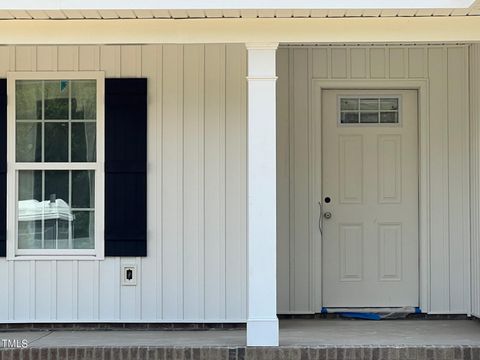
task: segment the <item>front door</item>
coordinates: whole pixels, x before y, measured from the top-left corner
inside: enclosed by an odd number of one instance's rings
[[[322,187],[323,295],[323,307],[391,307],[418,306],[419,301],[418,286],[418,185],[417,92],[412,90],[393,91],[379,90],[346,91],[331,90],[322,92]]]

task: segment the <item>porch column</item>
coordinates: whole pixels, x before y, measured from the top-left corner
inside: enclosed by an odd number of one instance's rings
[[[246,44],[248,52],[248,229],[248,303],[247,346],[278,346],[279,340],[279,328],[276,310],[276,151],[276,55],[277,43]]]

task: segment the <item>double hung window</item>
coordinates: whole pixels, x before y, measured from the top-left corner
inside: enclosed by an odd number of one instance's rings
[[[8,117],[8,225],[9,257],[23,256],[103,256],[103,242],[102,238],[103,220],[103,99],[104,79],[102,73],[10,73],[8,79],[9,112]]]

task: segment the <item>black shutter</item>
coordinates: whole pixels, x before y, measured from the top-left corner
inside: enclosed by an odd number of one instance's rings
[[[147,256],[147,181],[146,177],[147,159],[147,80],[142,78],[130,79],[105,79],[105,256]]]
[[[6,198],[7,194],[7,190],[6,186],[7,182],[7,83],[6,79],[0,79],[0,257],[6,257],[6,224],[7,220],[6,217],[7,203]]]

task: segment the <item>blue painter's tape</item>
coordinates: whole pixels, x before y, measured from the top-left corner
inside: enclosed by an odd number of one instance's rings
[[[349,312],[342,312],[338,314],[343,317],[352,318],[362,319],[369,320],[381,320],[381,316],[379,314],[371,313],[350,312]]]

